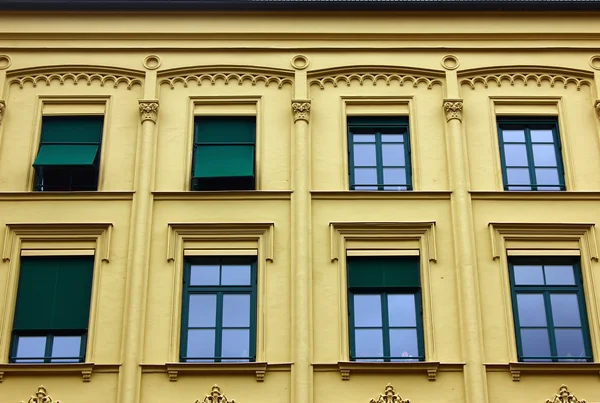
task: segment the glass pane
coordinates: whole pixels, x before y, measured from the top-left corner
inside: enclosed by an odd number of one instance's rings
[[[383,357],[383,350],[382,329],[355,329],[355,346],[356,358],[365,357]]]
[[[546,315],[543,294],[518,294],[517,297],[518,314],[521,327],[537,326],[542,327],[546,326]]]
[[[45,357],[46,336],[18,336],[18,342],[16,356],[20,358],[35,357]],[[43,358],[42,360],[25,360],[28,362],[43,362]]]
[[[383,166],[405,166],[404,144],[383,144],[382,146]]]
[[[530,131],[532,142],[549,142],[547,143],[554,142],[554,140],[552,130],[545,129],[543,130],[535,129],[537,130],[530,130]]]
[[[354,190],[378,190],[378,187],[376,186],[354,186]],[[393,190],[395,189],[390,189]]]
[[[250,329],[223,329],[222,346],[222,357],[249,357],[250,353],[249,349],[250,343]]]
[[[513,266],[515,281],[515,285],[544,285],[544,280],[542,266],[540,265],[515,265]]]
[[[70,359],[52,359],[51,362],[78,362],[80,354],[81,348],[81,336],[55,336],[53,341],[52,348],[52,357],[75,357]]]
[[[551,355],[547,329],[521,329],[521,340],[523,356],[532,357],[550,357]]]
[[[353,135],[353,141],[354,143],[361,142],[375,142],[375,135],[366,135],[362,134],[364,135]]]
[[[354,295],[354,322],[356,327],[378,327],[382,326],[381,303],[381,295]]]
[[[356,168],[354,171],[354,175],[355,183],[359,185],[363,184],[364,185],[377,185],[377,172],[375,168]]]
[[[503,141],[506,142],[525,142],[525,139],[524,130],[502,130]]]
[[[191,268],[190,285],[219,285],[219,265],[192,265]]]
[[[354,165],[359,166],[377,166],[376,155],[376,146],[373,144],[354,144]]]
[[[533,144],[534,166],[550,166],[554,167],[557,166],[556,156],[555,149],[554,145],[550,144]]]
[[[398,294],[396,295],[388,295],[388,317],[390,326],[416,326],[415,296],[411,294]]]
[[[418,349],[417,329],[390,329],[390,353],[392,357],[399,357],[406,358],[417,357],[419,356]]]
[[[386,142],[403,142],[404,140],[404,135],[396,134],[382,134],[381,137],[381,141],[385,143]]]
[[[507,183],[513,185],[527,185],[531,183],[530,181],[529,170],[526,168],[507,168]]]
[[[581,329],[556,329],[555,332],[557,347],[557,352],[558,356],[567,357],[573,357],[573,359],[579,361],[578,359],[586,356],[585,347],[584,349],[583,333]],[[563,361],[569,361],[568,359]]]
[[[407,182],[406,173],[406,169],[402,168],[384,168],[383,170],[384,184],[404,184]]]
[[[552,310],[552,315],[555,327],[580,327],[581,325],[579,304],[578,299],[576,294],[562,294],[554,293],[550,295]]]
[[[536,176],[536,180],[538,184],[546,185],[548,184],[552,185],[553,184],[559,184],[559,179],[558,170],[554,168],[535,168]]]
[[[244,294],[229,294],[227,295],[223,295],[223,327],[250,327],[250,295]]]
[[[504,151],[506,163],[507,166],[528,166],[528,160],[527,155],[526,148],[525,144],[508,144],[504,146]]]
[[[194,330],[188,330],[187,351],[187,357],[214,357],[215,341],[215,329],[202,329],[200,330],[196,329]]]
[[[188,327],[215,327],[216,309],[216,294],[193,294],[195,295],[190,295],[189,302]]]
[[[573,266],[569,265],[545,265],[544,267],[547,285],[575,285],[575,279],[573,270]]]
[[[221,277],[221,285],[250,285],[251,279],[250,280],[251,265],[223,265],[221,269],[222,270]]]

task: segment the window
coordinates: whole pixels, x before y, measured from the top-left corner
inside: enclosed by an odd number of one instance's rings
[[[399,117],[384,117],[372,118],[354,117],[348,119],[349,151],[349,166],[350,190],[412,190],[408,119]]]
[[[35,191],[97,191],[99,174],[100,152],[104,116],[43,116],[41,139],[38,153],[33,165],[35,169]]]
[[[23,363],[37,363],[84,362],[87,338],[94,258],[90,256],[81,257],[22,257],[13,329],[10,362]]]
[[[355,361],[424,361],[424,351],[419,264],[418,257],[349,257],[347,261],[348,269],[348,287],[350,326],[350,360]]]
[[[255,154],[256,118],[243,116],[213,117],[203,117],[195,118],[195,127],[192,182],[192,190],[255,190]]]
[[[185,266],[181,339],[181,362],[242,362],[255,361],[256,329],[256,259],[249,257],[209,257],[187,260]]]
[[[514,119],[498,119],[498,126],[501,158],[505,190],[538,190],[542,191],[565,190],[564,171],[562,161],[559,134],[556,119],[541,119],[533,121]]]
[[[509,264],[518,355],[520,361],[586,362],[592,360],[582,281],[578,258],[570,257],[546,257],[540,258],[524,257],[510,259]]]

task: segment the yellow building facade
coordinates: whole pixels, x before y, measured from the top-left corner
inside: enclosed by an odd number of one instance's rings
[[[493,403],[600,402],[600,269],[596,223],[600,222],[600,27],[597,13],[333,13],[329,12],[47,13],[3,11],[0,15],[0,354],[0,402],[124,403],[215,402],[327,403],[332,402]],[[28,258],[86,256],[92,263],[89,318],[82,362],[14,362],[15,316],[22,268]],[[182,362],[182,321],[186,315],[186,261],[216,256],[253,258],[256,280],[251,362]],[[351,259],[394,256],[418,261],[422,358],[405,360],[355,360],[348,278]],[[521,334],[516,327],[514,262],[523,257],[575,259],[588,358],[550,361],[523,359]],[[96,191],[45,191],[38,183],[43,128],[53,117],[98,117],[102,123]],[[226,120],[246,116],[255,120],[254,190],[194,190],[197,121],[207,117]],[[354,173],[356,138],[349,137],[355,121],[399,118],[410,139],[410,190],[361,190]],[[509,119],[524,127],[531,121],[555,122],[562,189],[507,189],[508,140]]]

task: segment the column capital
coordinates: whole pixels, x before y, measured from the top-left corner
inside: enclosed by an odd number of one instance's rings
[[[4,100],[0,100],[0,124],[1,124],[4,114],[5,108],[6,110],[6,102]]]
[[[152,123],[156,123],[158,114],[159,104],[159,100],[139,100],[139,108],[141,115],[141,123],[144,123],[146,121],[151,121]]]
[[[598,100],[596,100],[594,104],[595,109],[598,117],[600,118],[600,99]],[[0,102],[2,102],[1,100]]]
[[[462,121],[463,104],[463,99],[444,99],[443,106],[446,117],[446,121],[448,122],[453,119],[458,119],[456,120]]]
[[[293,99],[292,102],[292,108],[294,115],[294,123],[300,120],[305,120],[308,124],[310,117],[311,100],[305,99],[304,100],[300,99]]]

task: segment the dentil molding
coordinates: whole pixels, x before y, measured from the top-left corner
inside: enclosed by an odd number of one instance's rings
[[[390,383],[386,385],[384,393],[379,395],[378,399],[371,399],[369,403],[410,403],[409,399],[404,399],[395,392],[394,388]]]
[[[28,398],[27,403],[60,403],[58,400],[54,401],[51,396],[48,395],[47,392],[46,388],[42,385],[40,386],[39,386],[37,391],[35,395],[31,395],[29,399]],[[22,403],[26,403],[23,401],[19,402]]]
[[[553,399],[547,399],[545,403],[586,403],[586,400],[581,400],[576,397],[572,394],[570,392],[567,386],[563,384],[559,389],[559,393],[555,395]]]
[[[222,394],[220,389],[218,385],[213,385],[213,386],[210,394],[205,396],[203,400],[202,401],[198,400],[197,399],[195,403],[235,403],[233,399],[229,400],[226,396]]]
[[[446,121],[448,122],[453,119],[458,119],[456,120],[462,121],[463,106],[463,101],[459,99],[445,99],[443,105],[446,117]]]
[[[294,122],[301,120],[305,121],[308,123],[310,118],[310,114],[311,102],[310,100],[292,100],[292,108],[294,115]]]
[[[141,123],[144,123],[146,121],[151,121],[152,123],[156,123],[158,114],[159,104],[159,100],[139,100],[139,108],[141,115]]]

